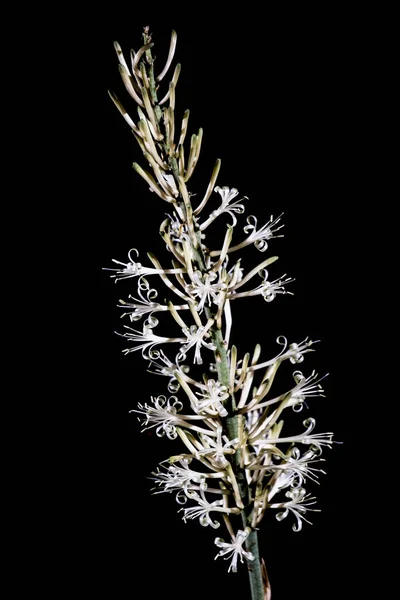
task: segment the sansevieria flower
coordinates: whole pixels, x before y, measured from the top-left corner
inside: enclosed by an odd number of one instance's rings
[[[141,352],[149,371],[165,378],[165,395],[151,396],[131,410],[137,415],[143,430],[153,429],[157,436],[181,440],[182,453],[164,460],[152,474],[154,493],[174,493],[183,521],[196,520],[204,527],[225,528],[225,536],[216,538],[217,556],[229,560],[228,571],[236,572],[241,563],[248,563],[252,600],[271,598],[271,590],[258,546],[260,524],[267,510],[272,511],[278,521],[291,520],[294,531],[299,531],[315,509],[315,498],[305,491],[308,483],[318,481],[323,449],[332,447],[332,433],[316,433],[314,418],[303,419],[297,433],[285,433],[284,418],[289,410],[299,412],[323,392],[319,375],[303,365],[316,342],[308,339],[289,342],[283,335],[277,339],[278,349],[275,356],[264,356],[260,345],[242,354],[230,339],[237,300],[258,297],[267,303],[278,302],[281,294],[289,294],[293,278],[276,270],[277,255],[265,256],[283,235],[282,213],[260,225],[254,215],[243,217],[249,201],[235,188],[217,185],[221,162],[217,159],[204,190],[191,191],[190,182],[201,152],[203,133],[202,128],[189,137],[189,110],[178,123],[175,112],[175,98],[181,67],[176,65],[168,83],[166,78],[172,66],[178,36],[173,30],[166,64],[157,69],[149,27],[143,32],[143,45],[127,58],[117,42],[115,46],[123,83],[137,110],[128,113],[116,95],[110,91],[110,97],[130,128],[143,154],[143,161],[132,166],[144,180],[156,201],[165,202],[166,219],[158,226],[167,251],[163,257],[139,254],[139,249],[129,247],[135,240],[127,240],[127,258],[113,259],[107,270],[122,290],[119,303],[125,323],[118,333],[125,340],[124,353]],[[274,393],[274,380],[279,368],[293,370],[293,385],[286,392]],[[220,225],[220,247],[208,248],[206,230],[217,221]],[[257,266],[247,270],[243,267],[242,252],[261,252]],[[160,325],[159,313],[169,314],[170,324],[164,319]],[[191,375],[201,371],[202,377]]]

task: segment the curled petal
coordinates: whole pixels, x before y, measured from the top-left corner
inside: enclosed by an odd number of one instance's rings
[[[159,323],[158,319],[155,317],[151,315],[146,319],[144,326],[148,328],[148,329],[152,329],[156,327]]]
[[[170,393],[174,393],[178,392],[180,388],[180,384],[175,380],[170,380],[167,386],[167,388]]]
[[[295,523],[292,525],[292,529],[294,532],[298,532],[301,531],[302,527],[302,521],[296,514],[297,523]]]
[[[303,424],[306,428],[306,430],[303,435],[307,435],[312,432],[315,427],[316,423],[315,419],[310,417],[304,421],[303,420]]]
[[[178,504],[182,505],[186,504],[188,499],[186,494],[184,490],[180,490],[176,495],[176,500]]]
[[[178,434],[175,426],[170,424],[163,424],[156,428],[156,435],[159,437],[164,437],[165,433],[167,435],[168,439],[172,440],[176,439]]]
[[[147,352],[146,357],[147,358],[150,360],[156,361],[157,360],[160,358],[160,351],[154,348],[150,348]]]
[[[261,252],[265,252],[268,248],[268,244],[266,240],[257,240],[255,243],[255,247]]]
[[[301,412],[303,409],[304,405],[304,401],[302,399],[298,399],[300,400],[295,404],[292,406],[292,410],[297,413]]]
[[[281,521],[287,517],[289,513],[289,509],[287,509],[282,512],[277,513],[276,515],[276,519],[279,521]]]
[[[208,514],[203,514],[199,519],[200,524],[205,527],[210,525],[212,527],[215,529],[219,528],[220,527],[220,523],[217,521],[216,520],[214,521],[210,518]]]
[[[253,215],[249,215],[246,220],[248,224],[243,229],[244,233],[248,234],[257,229],[257,218]]]
[[[143,301],[151,302],[153,300],[158,296],[158,292],[155,288],[151,288],[149,283],[147,279],[143,276],[141,276],[138,281],[138,292]],[[145,298],[144,296],[145,293]]]

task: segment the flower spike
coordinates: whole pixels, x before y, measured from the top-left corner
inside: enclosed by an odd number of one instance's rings
[[[175,120],[180,105],[177,96],[181,65],[177,63],[169,81],[162,82],[172,66],[177,42],[176,32],[172,31],[167,60],[157,76],[155,69],[154,44],[148,27],[144,27],[142,44],[137,52],[131,51],[129,67],[118,42],[114,44],[123,83],[137,110],[136,123],[114,93],[109,91],[110,98],[128,125],[144,157],[145,169],[134,161],[133,168],[143,178],[156,201],[160,198],[170,206],[158,229],[171,261],[160,260],[151,252],[147,253],[150,266],[143,265],[136,248],[131,249],[125,262],[113,258],[111,267],[105,268],[115,282],[123,281],[137,288],[117,305],[130,322],[117,335],[129,343],[122,353],[140,355],[146,360],[148,372],[163,377],[167,393],[140,399],[129,412],[137,416],[142,428],[181,445],[151,473],[154,494],[173,493],[184,521],[199,519],[200,525],[216,529],[225,524],[227,542],[221,537],[214,538],[219,557],[229,561],[228,572],[236,572],[241,564],[247,562],[253,600],[271,600],[271,591],[264,561],[259,557],[258,530],[267,511],[274,513],[278,522],[292,517],[294,531],[299,532],[315,508],[316,499],[305,490],[309,484],[319,484],[323,452],[335,444],[332,432],[318,433],[315,419],[307,415],[299,431],[292,422],[288,429],[284,418],[309,408],[324,397],[323,380],[314,370],[300,372],[299,367],[314,349],[315,342],[308,338],[295,342],[280,334],[276,341],[278,349],[265,357],[260,344],[251,344],[250,352],[231,343],[239,324],[243,333],[257,329],[261,335],[271,330],[268,319],[277,319],[268,305],[279,303],[282,295],[292,295],[289,285],[295,280],[276,271],[275,262],[279,258],[268,251],[277,238],[282,238],[282,213],[259,225],[256,215],[243,216],[249,197],[240,195],[238,188],[217,185],[222,160],[216,159],[210,177],[197,201],[192,178],[202,150],[203,128],[194,133],[189,130],[189,110],[185,110],[181,122]],[[254,313],[247,299],[258,296],[265,300],[266,323]],[[253,268],[240,253],[255,250],[265,253],[266,258]],[[288,389],[275,391],[277,378],[289,371],[294,380]],[[209,229],[217,232],[212,247],[209,242]],[[236,242],[236,226],[244,232]]]

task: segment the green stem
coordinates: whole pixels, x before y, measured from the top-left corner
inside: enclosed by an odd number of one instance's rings
[[[264,600],[266,596],[266,592],[263,579],[261,563],[259,552],[257,531],[252,529],[246,541],[247,550],[253,554],[254,560],[248,562],[248,571],[252,600]],[[243,528],[251,527],[252,507],[252,502],[251,489],[247,484],[245,472],[241,467],[241,453],[239,449],[235,453],[232,466],[237,480],[241,498],[244,505],[244,509],[241,514],[242,518]],[[211,333],[212,339],[216,347],[215,354],[216,364],[219,381],[229,389],[229,363],[226,348],[224,344],[221,330],[214,327],[210,329]],[[237,438],[239,434],[239,420],[245,417],[235,414],[236,408],[234,397],[232,395],[231,400],[231,413],[226,420],[226,429],[230,440]]]
[[[252,600],[264,600],[266,596],[266,592],[264,584],[261,565],[261,561],[259,553],[258,540],[257,531],[252,530],[246,541],[247,549],[254,555],[254,560],[248,563],[248,569],[249,579],[252,597]],[[245,525],[246,518],[242,512],[242,518]]]

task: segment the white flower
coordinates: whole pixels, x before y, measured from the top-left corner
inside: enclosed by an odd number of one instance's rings
[[[283,508],[285,510],[276,514],[276,519],[280,521],[287,517],[290,511],[295,516],[297,523],[293,524],[292,528],[296,533],[302,529],[302,520],[310,524],[312,523],[306,519],[304,515],[308,511],[320,512],[321,511],[309,507],[316,503],[315,498],[308,494],[306,492],[304,488],[297,488],[286,492],[285,496],[290,500],[280,503],[274,503],[269,505],[270,508],[277,509]]]
[[[246,551],[243,547],[243,544],[247,538],[250,532],[250,528],[246,527],[245,531],[239,530],[231,543],[226,542],[220,538],[215,538],[215,544],[221,549],[216,556],[215,559],[221,556],[225,556],[225,560],[232,558],[228,571],[237,572],[237,567],[238,557],[243,564],[243,558],[245,558],[249,561],[254,561],[254,556],[250,551]]]
[[[218,277],[217,273],[213,272],[203,274],[199,271],[195,271],[192,278],[192,283],[186,285],[185,292],[195,299],[199,299],[198,303],[196,307],[199,313],[202,313],[205,303],[209,306],[213,303],[218,304],[220,293],[227,289],[227,285],[221,281],[221,275],[216,283],[215,281]]]
[[[247,367],[247,372],[255,371],[261,369],[268,367],[279,361],[281,362],[285,360],[289,359],[292,364],[298,364],[304,361],[304,354],[315,351],[310,346],[318,342],[320,340],[312,341],[307,337],[301,342],[299,344],[295,343],[290,344],[288,349],[286,351],[287,345],[287,339],[283,336],[278,336],[277,340],[276,340],[279,345],[283,345],[283,349],[273,359]],[[240,374],[240,368],[237,373]]]
[[[232,218],[233,224],[236,226],[237,220],[234,213],[239,214],[243,214],[245,210],[245,206],[239,202],[241,201],[230,202],[239,194],[238,190],[234,188],[230,189],[226,186],[222,188],[215,186],[214,191],[220,194],[222,201],[221,205],[218,210],[218,213],[221,214],[225,212],[229,213]],[[245,197],[240,200],[247,199]]]
[[[243,204],[239,203],[242,202],[239,200],[233,203],[230,202],[237,196],[239,192],[236,188],[229,189],[226,185],[222,188],[215,186],[214,191],[220,194],[222,201],[220,206],[217,210],[213,211],[209,217],[204,223],[200,225],[200,230],[202,231],[207,228],[209,224],[215,220],[218,216],[225,212],[229,213],[232,218],[233,226],[236,226],[237,220],[234,213],[239,214],[243,214],[245,209]],[[246,199],[245,197],[240,200]]]
[[[275,261],[277,257],[272,257],[264,261],[250,272],[238,283],[233,286],[230,285],[231,292],[227,297],[233,300],[238,298],[258,295],[262,295],[267,302],[274,300],[277,294],[293,294],[284,289],[284,286],[294,281],[294,279],[286,277],[286,273],[282,277],[272,281],[268,281],[268,273],[267,269],[262,267]],[[262,283],[254,289],[244,292],[237,293],[237,289],[249,281],[257,272],[263,279]]]
[[[275,446],[282,443],[290,443],[295,444],[299,443],[311,446],[314,452],[322,452],[322,446],[332,447],[332,443],[333,432],[326,433],[312,434],[311,433],[315,426],[315,419],[309,418],[302,423],[306,427],[306,431],[298,435],[290,437],[285,437],[256,439],[252,441],[250,435],[250,442],[255,446],[267,447],[270,446]]]
[[[318,473],[326,473],[322,469],[318,469],[310,466],[311,463],[320,462],[324,460],[320,458],[315,459],[316,454],[310,449],[301,456],[299,449],[293,446],[286,454],[274,452],[273,457],[281,457],[281,462],[277,464],[271,463],[266,466],[259,463],[259,468],[268,472],[273,470],[274,474],[269,483],[268,502],[270,502],[273,496],[279,491],[290,486],[293,489],[299,487],[305,483],[307,478],[311,479],[313,482],[318,483]]]
[[[127,302],[120,300],[119,308],[132,309],[122,314],[120,317],[129,316],[131,322],[140,320],[145,315],[150,316],[155,312],[168,312],[168,306],[154,301],[158,295],[156,288],[151,288],[149,283],[143,275],[138,278],[138,292],[139,299],[131,295],[127,297],[135,302]],[[174,310],[189,310],[189,304],[185,304],[183,305],[174,305]]]
[[[239,514],[240,510],[237,508],[229,508],[224,506],[224,500],[217,500],[211,503],[207,499],[204,490],[200,489],[200,494],[194,491],[191,495],[191,499],[197,502],[197,506],[179,509],[184,513],[183,520],[199,518],[199,521],[202,526],[210,526],[215,529],[219,527],[220,523],[217,521],[213,521],[210,517],[210,512],[217,512]]]
[[[183,407],[182,403],[178,400],[176,396],[172,396],[168,399],[163,395],[155,398],[151,396],[151,400],[154,406],[148,405],[147,403],[143,405],[139,403],[138,406],[139,410],[134,410],[128,411],[144,415],[145,418],[141,420],[141,424],[144,426],[142,431],[155,427],[157,436],[162,437],[166,434],[169,439],[176,439],[177,436],[176,425],[181,424],[185,424],[183,419],[177,414]]]
[[[153,493],[168,493],[177,492],[176,497],[176,501],[181,505],[186,504],[188,499],[197,499],[197,491],[203,491],[209,493],[217,494],[221,496],[225,492],[220,488],[209,488],[206,479],[221,479],[225,476],[225,472],[210,472],[204,473],[193,470],[189,468],[192,458],[181,458],[179,461],[180,467],[176,464],[170,464],[167,469],[162,465],[166,471],[163,472],[157,471],[152,478],[159,487],[153,489]]]
[[[318,342],[320,340],[313,341],[308,339],[308,335],[303,341],[298,344],[294,343],[290,344],[289,349],[287,353],[285,353],[285,359],[287,356],[292,364],[297,364],[303,362],[304,358],[304,354],[308,352],[314,351],[315,350],[308,348],[313,344]]]
[[[194,491],[207,488],[206,478],[206,474],[193,471],[189,468],[190,459],[183,459],[179,461],[181,466],[174,465],[169,465],[165,472],[161,472],[153,473],[153,479],[161,489],[157,489],[154,493],[168,493],[177,492],[176,499],[178,503],[185,504]]]
[[[223,186],[222,188],[218,186],[214,187],[214,192],[216,192],[220,194],[222,201],[220,209],[221,208],[226,208],[230,203],[239,193],[237,189],[235,188],[231,188],[231,189],[227,186]]]
[[[307,397],[313,397],[324,396],[322,387],[319,383],[326,375],[318,380],[318,375],[314,370],[309,377],[305,378],[301,371],[294,371],[293,376],[297,385],[290,391],[291,397],[290,405],[292,405],[294,411],[301,411],[304,403]]]
[[[231,455],[235,453],[235,448],[231,447],[239,443],[237,438],[230,440],[226,435],[222,435],[222,427],[217,427],[217,438],[212,438],[207,435],[200,435],[203,446],[203,449],[196,452],[196,457],[206,456],[212,459],[218,465],[225,467],[229,464],[225,457],[226,453]]]
[[[292,389],[273,399],[258,403],[250,408],[250,412],[254,410],[259,410],[271,405],[284,402],[284,408],[292,407],[295,412],[300,412],[303,408],[304,403],[308,407],[306,403],[306,399],[312,397],[324,396],[322,386],[318,383],[323,380],[328,374],[318,379],[318,375],[314,370],[309,377],[305,378],[300,370],[293,373],[296,384]],[[264,419],[264,427],[273,417],[273,413],[271,413],[266,421]],[[280,355],[280,360],[287,358],[290,352]],[[272,364],[277,361],[268,361],[264,366]],[[253,417],[254,427],[256,427],[256,422]]]
[[[186,359],[186,356],[179,353],[175,359],[175,363],[169,360],[169,359],[162,350],[158,350],[156,359],[151,356],[149,357],[150,361],[148,371],[150,373],[165,376],[170,378],[167,388],[171,393],[175,393],[179,390],[180,386],[174,374],[177,370],[184,374],[188,373],[190,368],[186,365],[179,365],[180,361]],[[150,369],[151,366],[153,370]]]
[[[273,235],[285,226],[283,224],[278,227],[274,228],[280,221],[283,213],[275,219],[271,214],[270,221],[257,230],[257,219],[254,215],[250,215],[247,219],[248,224],[243,229],[246,234],[250,233],[249,237],[243,242],[236,247],[231,248],[231,251],[236,250],[249,244],[253,243],[258,250],[262,252],[266,251],[268,247],[268,240],[278,237],[283,237],[283,235]]]
[[[131,254],[134,250],[138,258],[139,254],[136,248],[132,248],[128,253],[129,262],[125,263],[119,261],[115,259],[111,259],[114,263],[122,266],[124,268],[102,268],[105,270],[113,271],[117,274],[110,275],[111,278],[115,278],[115,282],[119,281],[119,280],[133,277],[138,276],[144,273],[141,263],[135,262],[132,258]]]
[[[293,473],[293,487],[298,487],[306,482],[306,478],[310,478],[313,482],[318,483],[318,473],[326,474],[324,470],[310,467],[311,464],[324,461],[324,459],[316,458],[317,454],[312,450],[310,449],[302,455],[297,447],[292,447],[284,457],[281,463],[274,465],[269,465],[268,469],[288,471]]]
[[[145,416],[141,422],[143,426],[143,431],[157,426],[156,433],[160,438],[166,434],[169,439],[176,439],[178,434],[176,427],[189,429],[212,436],[218,435],[214,431],[196,426],[190,421],[203,420],[203,417],[196,415],[190,415],[176,414],[181,410],[183,406],[176,396],[171,396],[167,401],[166,396],[162,395],[155,398],[151,397],[152,402],[154,406],[146,404],[138,404],[139,410],[134,409],[128,412],[134,412]]]
[[[164,308],[161,304],[152,302],[143,302],[134,297],[129,294],[128,298],[136,302],[126,302],[120,299],[120,304],[117,304],[118,308],[122,308],[126,310],[121,316],[121,318],[128,316],[131,322],[137,321],[141,319],[144,315],[151,315],[155,312],[159,312],[164,310]]]
[[[223,405],[222,402],[229,398],[228,388],[220,383],[220,382],[210,378],[205,385],[204,391],[195,393],[201,399],[196,402],[196,412],[205,412],[214,416],[219,414],[222,418],[228,415],[227,411]]]
[[[188,351],[188,350],[194,347],[195,348],[194,363],[199,364],[203,363],[201,356],[201,346],[205,346],[207,348],[211,350],[215,350],[215,346],[213,343],[209,343],[204,340],[208,330],[211,326],[213,321],[206,326],[197,327],[196,325],[192,325],[188,328],[183,328],[182,331],[186,338],[184,345],[180,349],[185,355]]]
[[[128,252],[129,263],[124,263],[115,259],[111,259],[114,263],[122,266],[124,268],[102,268],[105,270],[113,271],[116,273],[110,276],[111,278],[115,278],[115,282],[120,280],[148,274],[172,274],[183,273],[184,269],[160,269],[149,267],[143,267],[141,263],[133,261],[131,254],[134,251],[138,257],[139,255],[137,249],[133,248]]]
[[[287,277],[285,280],[286,274],[279,278],[273,281],[268,281],[268,271],[264,268],[263,273],[264,278],[262,284],[258,289],[258,293],[261,293],[263,297],[266,302],[270,302],[274,300],[277,294],[287,294],[294,295],[286,290],[285,290],[284,286],[294,281],[294,279]]]
[[[142,332],[125,325],[124,327],[130,331],[122,334],[115,332],[120,336],[125,338],[132,342],[139,343],[135,347],[122,350],[124,354],[141,350],[144,358],[148,358],[152,355],[158,359],[159,354],[157,350],[153,354],[153,348],[159,344],[168,343],[180,343],[185,340],[181,338],[168,338],[157,335],[153,333],[152,329],[158,325],[158,320],[151,316],[144,322]]]
[[[168,307],[163,306],[157,302],[153,302],[158,297],[158,293],[156,289],[150,287],[149,283],[144,276],[140,276],[138,282],[138,294],[139,298],[129,295],[129,299],[134,300],[134,303],[122,301],[121,299],[118,308],[131,309],[131,311],[122,314],[122,317],[128,315],[131,321],[136,321],[141,319],[143,315],[150,315],[154,312],[168,310]]]

